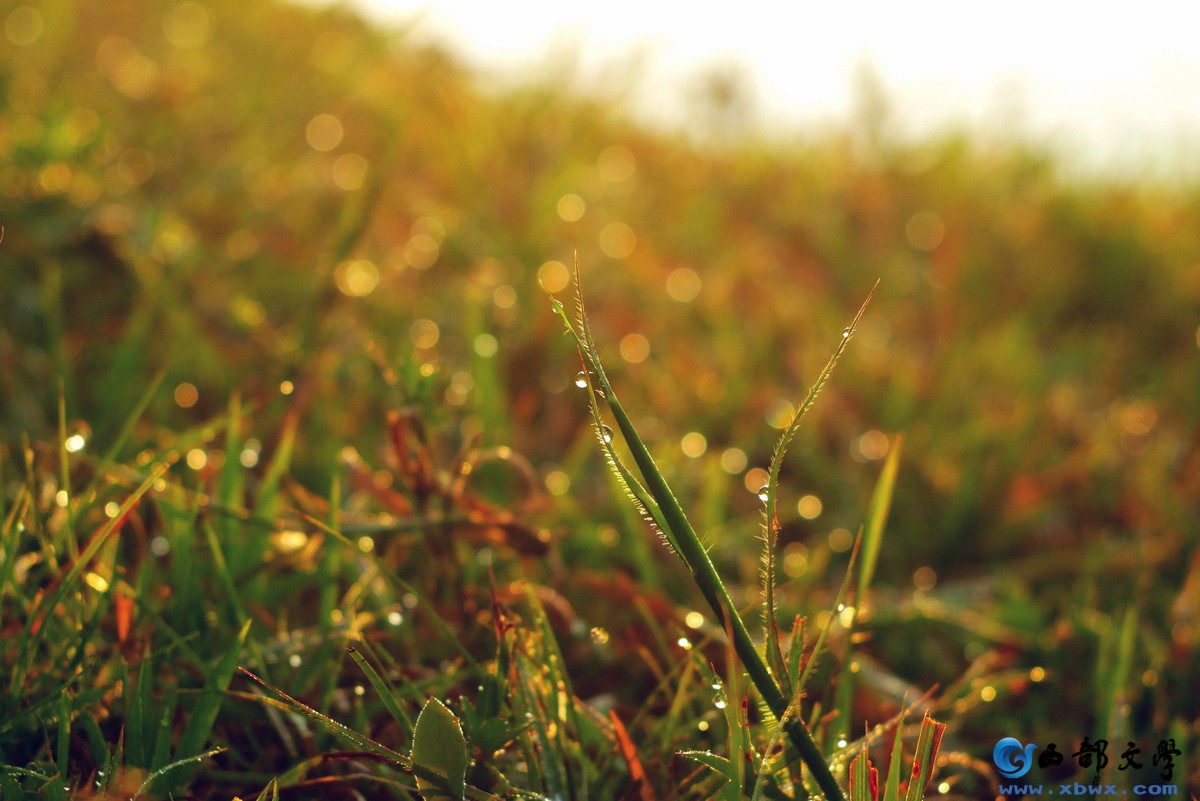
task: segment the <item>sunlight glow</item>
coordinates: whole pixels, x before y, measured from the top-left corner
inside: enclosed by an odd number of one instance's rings
[[[1194,47],[1193,33],[1200,25],[1200,7],[1177,0],[1149,0],[1135,11],[1074,0],[1050,4],[1019,0],[995,14],[993,8],[942,0],[897,4],[873,2],[786,6],[755,0],[739,5],[736,15],[719,6],[689,8],[685,16],[675,5],[616,0],[603,4],[565,4],[531,0],[484,5],[470,0],[356,0],[367,13],[399,29],[409,28],[417,40],[447,43],[471,66],[509,82],[527,75],[552,75],[604,96],[629,99],[641,117],[677,126],[695,116],[706,78],[726,76],[747,90],[754,115],[769,126],[819,126],[855,118],[870,101],[870,85],[881,86],[892,110],[891,126],[909,133],[931,132],[961,122],[995,133],[1055,141],[1061,151],[1100,167],[1191,160],[1185,143],[1200,137],[1200,51]]]

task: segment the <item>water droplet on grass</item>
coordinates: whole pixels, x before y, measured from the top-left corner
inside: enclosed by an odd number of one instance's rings
[[[723,692],[715,695],[713,700],[714,706],[718,709],[724,709],[727,705],[727,701],[726,697]]]
[[[588,384],[587,376],[584,371],[580,371],[575,378],[574,383],[579,388],[586,388]]]
[[[765,503],[769,497],[769,485],[765,484],[758,489],[757,495],[759,500]]]
[[[601,428],[601,433],[604,443],[611,443],[613,438],[613,432],[611,428],[604,424]]]
[[[849,338],[851,334],[851,329],[848,327],[843,329],[842,335],[843,339]]]

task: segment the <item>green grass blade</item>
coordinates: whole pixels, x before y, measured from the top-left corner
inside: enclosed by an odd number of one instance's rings
[[[58,775],[65,778],[68,774],[68,761],[72,714],[72,701],[69,693],[65,688],[59,695],[58,724],[58,732],[56,756]]]
[[[88,565],[108,539],[124,522],[127,516],[151,487],[170,468],[166,464],[157,466],[140,486],[122,503],[115,517],[108,519],[75,560],[67,574],[59,581],[56,590],[44,597],[29,617],[26,626],[26,636],[22,638],[22,646],[20,664],[23,668],[14,671],[10,691],[15,695],[18,691],[25,672],[25,661],[35,650],[47,632],[47,618],[73,588]]]
[[[922,801],[926,787],[932,777],[937,755],[946,724],[936,722],[926,714],[922,722],[914,755],[913,767],[905,801]]]
[[[166,374],[164,370],[160,370],[140,397],[123,423],[112,443],[101,456],[94,475],[85,487],[84,497],[91,497],[92,493],[114,463],[117,455],[127,443],[132,435],[138,421],[156,394]]]
[[[272,693],[280,697],[289,706],[317,724],[348,741],[361,750],[368,752],[405,769],[409,769],[411,764],[410,758],[384,746],[310,707],[289,695],[277,687],[267,683],[255,674],[244,667],[238,667],[241,673]],[[266,702],[274,702],[270,699],[262,699]]]
[[[201,753],[209,739],[219,711],[225,699],[228,686],[237,667],[237,663],[252,622],[247,620],[210,674],[206,683],[190,713],[188,722],[181,737],[175,754],[177,758],[185,760]]]
[[[357,664],[367,677],[372,686],[379,695],[385,707],[399,725],[407,732],[413,732],[414,724],[412,720],[399,704],[396,699],[395,690],[385,678],[369,663],[364,655],[357,648],[351,647],[346,650],[353,661]]]
[[[1131,605],[1125,611],[1117,641],[1115,664],[1108,674],[1104,695],[1100,706],[1101,716],[1099,730],[1106,733],[1111,742],[1119,742],[1120,730],[1117,724],[1123,720],[1121,709],[1125,707],[1137,638],[1138,611],[1136,607]]]
[[[763,620],[768,652],[781,668],[784,663],[779,647],[775,597],[776,549],[779,527],[777,501],[779,477],[783,461],[804,417],[813,405],[847,347],[878,285],[877,281],[851,322],[844,330],[834,351],[777,442],[769,467],[766,504],[762,577],[764,593]]]
[[[877,793],[877,771],[871,764],[865,745],[858,754],[851,760],[848,773],[849,777],[849,801],[876,801]]]
[[[897,435],[894,439],[879,479],[874,490],[868,512],[863,543],[863,552],[855,601],[856,611],[864,603],[871,584],[880,553],[885,525],[889,512],[898,470],[903,441],[903,435]]]
[[[608,406],[650,494],[658,504],[666,524],[674,535],[678,549],[720,625],[729,624],[738,655],[759,692],[777,719],[783,720],[788,704],[755,645],[702,543],[615,393],[604,371],[588,326],[581,291],[577,294],[578,312],[578,332],[567,316],[560,301],[554,300],[553,307],[579,345],[588,367],[599,382]],[[788,735],[823,792],[830,801],[844,801],[844,794],[804,724],[797,718],[787,722]]]
[[[890,508],[899,462],[903,438],[897,434],[873,492],[868,510],[862,542],[862,553],[859,561],[858,580],[852,603],[851,619],[848,627],[847,650],[838,676],[836,704],[840,720],[849,722],[856,680],[853,655],[854,639],[858,617],[863,607],[868,601],[868,594],[881,549],[885,525]]]
[[[132,801],[150,789],[156,782],[177,769],[188,766],[194,767],[211,757],[224,752],[226,748],[216,748],[205,752],[179,759],[149,774],[144,782],[134,794],[130,797]]]

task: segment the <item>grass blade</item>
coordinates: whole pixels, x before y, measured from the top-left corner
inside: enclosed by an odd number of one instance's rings
[[[552,300],[553,307],[577,342],[586,365],[586,372],[593,374],[604,394],[604,401],[610,410],[650,495],[657,503],[666,527],[672,532],[677,549],[721,626],[728,625],[738,655],[751,679],[776,719],[783,721],[789,704],[757,649],[700,539],[619,400],[605,373],[587,322],[581,288],[577,292],[578,330],[568,317],[561,302]],[[794,717],[785,724],[788,735],[822,791],[830,801],[845,801],[844,793],[802,721]]]
[[[770,464],[766,489],[766,501],[762,579],[764,595],[763,619],[768,655],[776,664],[776,674],[786,678],[786,671],[781,670],[784,662],[779,643],[775,598],[776,548],[779,526],[777,499],[779,476],[787,450],[799,429],[802,421],[831,375],[837,363],[846,349],[878,286],[877,280],[849,326],[845,328],[836,348],[777,442]]]
[[[914,761],[905,801],[922,801],[927,786],[932,776],[934,765],[946,724],[936,722],[926,714],[922,722],[914,755]]]
[[[353,661],[362,669],[368,680],[379,695],[384,705],[395,721],[403,727],[405,731],[413,732],[414,726],[413,721],[396,701],[394,689],[386,679],[376,671],[363,654],[357,648],[351,647],[346,650]]]

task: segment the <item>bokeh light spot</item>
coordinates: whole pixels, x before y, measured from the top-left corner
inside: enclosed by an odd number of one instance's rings
[[[849,530],[840,527],[832,530],[828,536],[828,544],[831,550],[838,553],[843,553],[849,550],[852,546],[854,541],[854,537]]]
[[[492,334],[486,333],[481,333],[476,336],[473,341],[473,348],[476,354],[482,358],[491,358],[497,354],[499,347],[498,340]]]
[[[622,182],[632,177],[636,169],[636,161],[630,150],[620,145],[607,147],[600,155],[596,164],[602,178],[606,181],[613,183]]]
[[[510,309],[515,306],[517,299],[517,294],[515,290],[512,286],[506,284],[502,284],[495,289],[493,293],[493,302],[499,309]]]
[[[570,273],[566,265],[559,261],[547,261],[538,269],[537,278],[540,286],[547,292],[560,292],[570,284]]]
[[[331,177],[335,185],[343,191],[353,191],[361,188],[368,170],[368,163],[364,157],[356,153],[349,153],[339,156],[331,167]]]
[[[913,574],[913,582],[917,589],[923,591],[931,590],[935,586],[938,579],[936,572],[932,567],[927,566],[923,566],[916,569]]]
[[[559,496],[565,495],[569,491],[571,483],[570,478],[566,473],[560,470],[554,470],[547,474],[544,481],[547,489],[552,495]]]
[[[4,29],[6,36],[11,43],[20,46],[28,46],[34,44],[40,37],[44,29],[44,21],[40,12],[36,9],[29,6],[21,6],[12,10],[5,19]]]
[[[436,346],[440,338],[440,329],[436,323],[428,319],[418,319],[410,326],[409,335],[414,346],[420,349],[431,349]]]
[[[189,382],[183,382],[176,387],[174,393],[174,399],[177,405],[183,408],[190,408],[196,404],[198,400],[198,391],[196,387]]]
[[[811,494],[806,494],[799,499],[797,506],[798,514],[805,519],[812,520],[819,516],[823,509],[823,504],[819,497]]]
[[[619,351],[622,358],[629,363],[633,364],[642,363],[650,354],[650,344],[648,339],[640,333],[631,333],[622,338],[619,345]]]
[[[769,481],[769,474],[767,470],[756,467],[746,472],[742,482],[748,491],[757,496],[760,490]]]
[[[681,442],[681,448],[684,454],[691,458],[696,458],[704,454],[707,448],[707,441],[703,434],[696,432],[689,432],[682,437]]]
[[[375,290],[380,278],[378,269],[373,262],[365,259],[355,259],[343,262],[336,268],[334,277],[337,288],[344,294],[351,297],[362,297],[368,295]]]
[[[306,139],[310,147],[321,152],[327,152],[332,150],[340,144],[344,135],[342,123],[336,116],[326,113],[315,115],[308,123],[306,129]]]
[[[808,569],[808,550],[802,543],[791,543],[784,549],[782,566],[785,574],[793,579],[804,575]]]
[[[940,216],[932,211],[925,210],[912,215],[905,226],[905,236],[910,245],[919,251],[931,251],[941,244],[945,233],[945,226]]]
[[[208,461],[207,453],[202,448],[194,448],[189,450],[186,456],[186,463],[188,467],[194,470],[199,470],[205,467]]]
[[[887,454],[890,447],[889,438],[883,432],[876,430],[870,430],[854,440],[851,447],[852,456],[857,460],[868,460],[873,461],[881,459]]]
[[[602,229],[599,236],[600,247],[606,256],[616,259],[622,259],[632,254],[637,242],[636,235],[630,226],[624,223],[619,222],[609,224]]]
[[[702,281],[697,272],[687,267],[681,267],[672,271],[668,276],[666,285],[668,296],[678,302],[690,302],[698,296],[702,287]]]
[[[586,211],[586,202],[578,195],[573,193],[564,195],[559,199],[556,209],[559,216],[562,220],[569,222],[573,222],[577,221],[583,217]]]
[[[208,42],[211,30],[211,23],[208,13],[200,3],[189,1],[175,6],[165,17],[163,27],[164,34],[169,42],[174,46],[181,49],[197,49]]]
[[[720,459],[720,465],[725,472],[732,474],[737,474],[746,468],[748,462],[748,458],[746,454],[742,449],[735,447],[731,447],[722,452]]]

